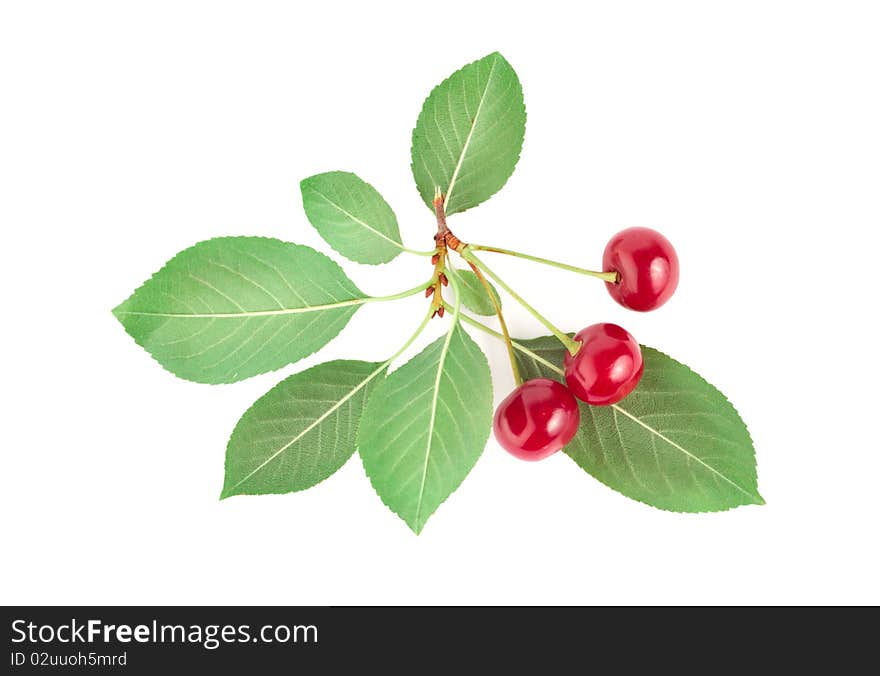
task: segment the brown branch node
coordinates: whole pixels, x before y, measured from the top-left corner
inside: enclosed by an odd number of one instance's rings
[[[436,252],[431,258],[431,262],[434,267],[434,280],[426,291],[426,296],[432,296],[432,306],[434,310],[433,316],[444,317],[444,301],[442,297],[442,288],[449,283],[445,271],[449,249],[460,253],[466,245],[451,232],[446,222],[445,203],[445,196],[438,192],[433,201],[433,205],[437,222],[437,231],[434,237]]]

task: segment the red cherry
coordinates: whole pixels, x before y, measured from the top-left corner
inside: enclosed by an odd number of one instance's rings
[[[663,305],[674,293],[679,279],[679,265],[676,253],[670,242],[657,231],[642,227],[633,227],[624,230],[613,236],[606,246],[603,257],[603,271],[617,271],[620,279],[615,283],[605,282],[611,296],[622,306],[637,311],[651,311]]]
[[[549,456],[563,447],[575,436],[579,425],[580,415],[577,401],[563,384],[553,380],[540,378],[527,381],[518,387],[503,400],[495,412],[493,429],[497,441],[511,454],[523,460],[540,460]]]
[[[564,359],[565,377],[569,389],[575,396],[591,405],[610,405],[623,399],[636,387],[643,373],[643,360],[638,342],[624,329],[614,324],[600,323],[585,328],[575,335],[575,340],[583,344],[574,356],[567,352]]]

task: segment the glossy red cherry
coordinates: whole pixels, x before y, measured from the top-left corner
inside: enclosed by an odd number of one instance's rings
[[[617,271],[620,279],[615,283],[605,282],[611,296],[622,306],[637,311],[649,311],[661,307],[673,294],[679,281],[679,265],[676,253],[670,242],[657,231],[642,227],[633,227],[624,230],[613,236],[606,246],[603,257],[603,271]]]
[[[565,446],[576,434],[580,419],[579,407],[576,400],[564,385],[554,380],[540,378],[527,381],[515,389],[498,407],[495,413],[493,427],[496,440],[512,455],[525,460],[542,460]]]
[[[575,335],[575,340],[583,344],[574,356],[566,352],[564,360],[565,377],[569,390],[578,398],[592,405],[610,405],[623,399],[636,387],[643,373],[643,361],[639,344],[626,330],[614,324],[600,323],[585,328]]]

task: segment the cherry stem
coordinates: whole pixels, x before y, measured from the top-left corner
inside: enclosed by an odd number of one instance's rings
[[[507,324],[504,318],[501,306],[496,296],[482,272],[474,263],[468,261],[472,270],[483,286],[487,295],[490,299],[497,315],[503,334],[507,349],[513,375],[516,386],[520,386],[523,382],[519,370],[515,357]]]
[[[459,251],[460,255],[470,263],[478,267],[498,284],[551,332],[566,348],[572,355],[576,354],[580,347],[580,343],[574,340],[559,329],[536,310],[520,296],[514,291],[496,274],[483,263],[471,250],[470,245],[465,245]]]
[[[543,258],[523,253],[496,247],[481,245],[469,244],[469,249],[503,254],[535,262],[589,276],[601,279],[610,283],[615,283],[619,281],[619,275],[616,271],[602,272],[590,270]]]
[[[515,340],[511,340],[510,343],[515,349],[527,355],[534,360],[541,363],[561,376],[564,376],[564,371],[556,365],[550,362],[536,353],[530,350]],[[460,319],[464,322],[500,340],[505,340],[504,336],[490,327],[468,315],[462,314]]]

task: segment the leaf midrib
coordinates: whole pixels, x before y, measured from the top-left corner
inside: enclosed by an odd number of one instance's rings
[[[458,175],[469,147],[474,132],[481,113],[482,107],[488,93],[499,57],[496,55],[493,60],[483,93],[482,94],[467,136],[449,184],[446,195],[444,199],[444,209],[448,209]]]
[[[228,490],[224,490],[224,495],[236,489],[244,483],[249,480],[258,472],[302,438],[327,418],[341,406],[349,400],[389,365],[387,361],[381,365],[355,387],[350,392],[340,399],[323,414],[316,419],[302,431],[287,443],[282,446],[247,475],[232,486]]]
[[[332,200],[322,192],[312,186],[306,186],[333,207],[379,237],[394,245],[403,251],[403,244],[389,237],[350,212],[343,207]]]
[[[428,467],[432,449],[437,407],[438,409],[439,388],[445,362],[452,336],[457,324],[454,320],[446,335],[439,359],[433,389],[425,455],[414,522],[416,530],[420,530],[419,521],[422,507]]]
[[[758,495],[747,490],[718,470],[683,447],[621,407],[617,404],[611,404],[612,409],[618,411],[632,420],[679,451],[731,485],[754,501],[763,504],[763,499]],[[513,346],[534,360],[543,364],[558,374],[564,376],[564,371],[539,355],[517,342],[512,340]],[[617,435],[622,444],[620,434]]]
[[[143,311],[114,310],[115,316],[143,316],[163,318],[189,318],[214,319],[233,318],[286,315],[327,310],[363,304],[369,302],[371,298],[357,298],[330,304],[314,305],[295,308],[282,308],[275,310],[237,312],[233,313],[166,313]]]
[[[730,484],[753,500],[757,499],[759,502],[763,502],[760,496],[753,494],[728,477],[724,474],[684,448],[657,430],[642,421],[637,417],[616,404],[611,404],[612,408],[626,416],[644,428],[681,452],[719,477]]]

